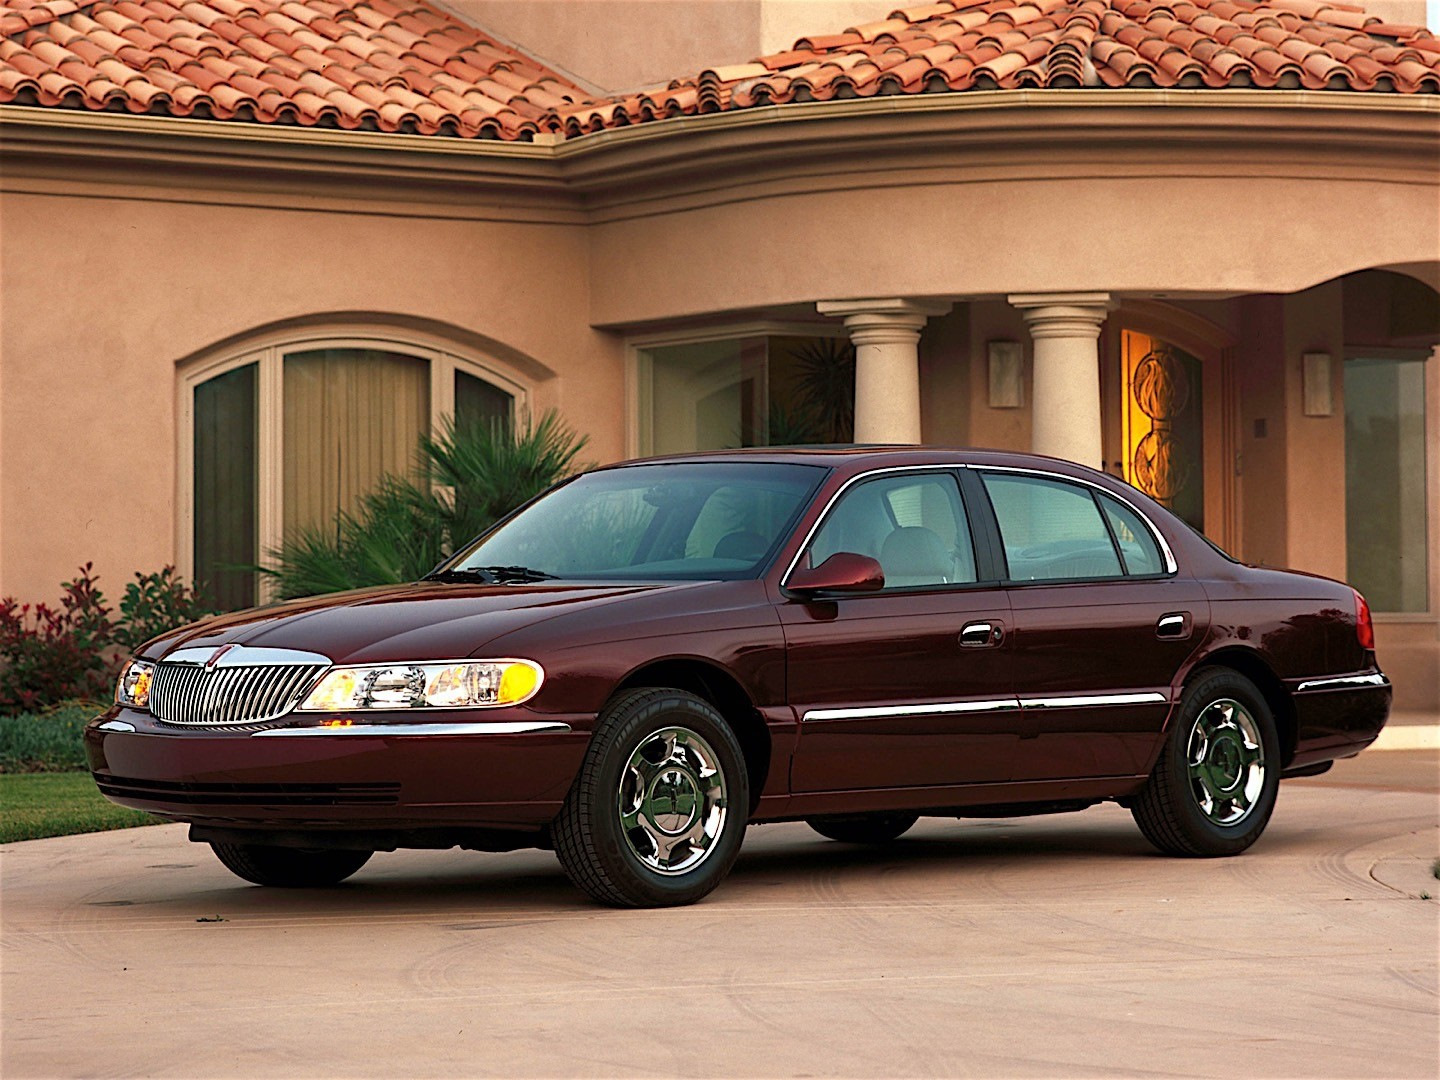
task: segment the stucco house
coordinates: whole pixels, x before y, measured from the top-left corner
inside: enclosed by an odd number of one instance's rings
[[[856,349],[853,438],[1033,449],[1104,467],[1155,494],[1238,557],[1350,579],[1376,608],[1378,648],[1402,708],[1440,707],[1440,41],[1422,27],[1423,5],[1282,0],[943,0],[895,11],[879,2],[387,0],[0,0],[0,593],[40,600],[87,559],[112,581],[174,561],[239,605],[257,599],[257,582],[221,568],[257,560],[293,526],[325,520],[388,470],[408,468],[416,437],[445,417],[558,407],[596,460],[785,438],[807,368],[848,340]]]

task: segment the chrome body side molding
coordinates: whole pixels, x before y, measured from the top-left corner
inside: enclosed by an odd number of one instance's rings
[[[1065,708],[1169,703],[1169,698],[1165,694],[1151,691],[1101,695],[1078,695],[1037,698],[1006,698],[959,702],[807,710],[802,716],[802,722],[839,720],[881,719],[889,717],[983,713],[1046,708]]]
[[[1335,677],[1310,680],[1300,683],[1295,692],[1300,693],[1319,690],[1331,690],[1389,686],[1391,681],[1382,673]]]
[[[571,728],[568,723],[548,721],[506,721],[467,723],[360,723],[345,725],[310,727],[271,728],[254,732],[251,738],[290,737],[333,737],[342,738],[358,736],[387,737],[477,735],[503,735],[570,732]]]

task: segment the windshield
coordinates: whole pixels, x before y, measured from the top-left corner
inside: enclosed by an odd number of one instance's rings
[[[756,577],[768,562],[828,470],[816,466],[747,462],[743,463],[676,463],[630,466],[586,474],[554,490],[485,535],[445,568],[448,575],[487,568],[523,569],[538,578],[632,580],[702,580]]]

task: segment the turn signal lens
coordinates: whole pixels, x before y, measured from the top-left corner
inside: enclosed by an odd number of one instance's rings
[[[1356,604],[1356,631],[1357,639],[1362,649],[1372,652],[1375,648],[1375,642],[1373,622],[1369,605],[1363,596],[1356,590],[1352,589]]]
[[[520,704],[534,696],[543,681],[543,669],[531,660],[501,660],[430,663],[405,663],[334,669],[328,672],[300,706],[300,710],[325,712],[425,708],[454,709],[492,707]]]
[[[154,664],[136,659],[132,659],[123,668],[118,679],[115,700],[119,704],[140,708],[148,708],[148,700],[154,672]]]

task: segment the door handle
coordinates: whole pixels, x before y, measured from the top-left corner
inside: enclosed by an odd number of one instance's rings
[[[1190,637],[1190,612],[1175,612],[1162,615],[1158,620],[1156,626],[1156,634],[1158,638],[1177,639],[1184,639]]]
[[[997,622],[971,622],[964,626],[959,636],[960,646],[965,647],[987,647],[999,644],[1003,637],[1003,627]]]

